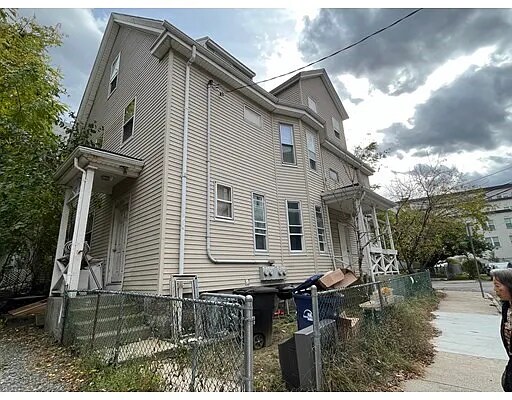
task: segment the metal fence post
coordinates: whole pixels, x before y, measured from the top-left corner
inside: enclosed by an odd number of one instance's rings
[[[319,311],[318,294],[316,285],[313,285],[311,291],[312,302],[313,324],[314,355],[315,369],[316,390],[319,392],[322,391],[322,380],[321,347],[320,317]]]
[[[381,281],[377,281],[376,283],[378,294],[380,305],[380,310],[383,311],[384,306],[384,302],[382,293],[381,288]]]
[[[245,367],[244,388],[246,392],[253,392],[253,326],[254,322],[253,309],[253,299],[251,295],[245,296],[245,301],[243,310],[244,314],[244,343]]]
[[[96,332],[97,322],[99,309],[100,299],[100,293],[97,294],[97,295],[95,311],[93,323],[93,327],[91,341],[91,351],[94,347],[94,344]]]

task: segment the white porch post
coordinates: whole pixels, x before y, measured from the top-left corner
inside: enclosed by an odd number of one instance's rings
[[[379,223],[377,217],[375,205],[373,205],[372,208],[372,217],[375,228],[376,239],[377,239],[380,248],[383,249],[382,242],[380,234],[380,230]],[[380,253],[379,262],[383,273],[385,274],[386,272],[386,261],[385,261],[383,252],[381,251]]]
[[[388,212],[386,210],[386,226],[388,233],[389,240],[391,249],[394,250],[395,250],[394,243],[392,235],[391,226],[390,224]]]
[[[58,239],[54,262],[54,265],[51,283],[49,296],[51,296],[54,290],[59,290],[61,293],[61,287],[60,282],[64,275],[64,266],[57,260],[63,256],[64,247],[67,231],[68,219],[69,221],[70,208],[68,202],[71,197],[72,191],[69,187],[65,191],[63,207],[60,226]]]
[[[94,176],[94,168],[88,167],[82,177],[79,196],[78,200],[76,217],[69,262],[68,267],[68,272],[66,276],[67,290],[77,290],[79,281],[81,263],[82,259],[86,228],[92,191]]]
[[[369,265],[369,270],[372,281],[375,281],[371,257],[369,242],[369,237],[365,222],[360,199],[356,199],[356,203],[358,218],[358,222],[359,230],[361,234],[360,241],[361,239],[361,246],[364,246],[364,252],[367,259],[368,267]]]

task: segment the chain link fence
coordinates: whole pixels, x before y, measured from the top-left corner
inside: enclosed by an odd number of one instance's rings
[[[351,346],[355,338],[365,337],[370,330],[374,330],[381,320],[387,309],[408,299],[419,296],[427,295],[432,293],[432,287],[429,273],[427,271],[403,276],[379,276],[377,281],[347,288],[324,291],[318,291],[314,286],[311,292],[313,325],[314,357],[314,368],[316,387],[318,391],[326,390],[325,382],[330,370],[343,360],[343,356],[349,346]]]
[[[252,298],[232,295],[204,294],[201,299],[174,298],[166,296],[114,291],[87,291],[83,292],[66,292],[64,300],[62,341],[64,345],[73,346],[79,353],[105,365],[125,366],[150,376],[159,391],[252,391]]]

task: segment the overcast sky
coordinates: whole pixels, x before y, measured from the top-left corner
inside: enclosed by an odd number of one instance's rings
[[[426,9],[384,32],[311,68],[325,67],[349,115],[344,127],[349,150],[374,140],[390,152],[371,182],[385,185],[397,173],[404,172],[421,163],[438,158],[466,173],[472,184],[483,186],[512,182],[512,9]],[[193,38],[209,36],[257,73],[255,80],[261,80],[292,70],[340,49],[389,24],[412,11],[404,9],[294,9],[23,9],[23,15],[34,15],[43,24],[59,25],[66,36],[62,46],[51,51],[53,63],[61,69],[68,95],[65,100],[72,110],[77,110],[110,13],[118,12],[167,20]],[[287,77],[261,85],[268,91],[289,77]],[[489,178],[475,180],[482,176],[493,173]]]

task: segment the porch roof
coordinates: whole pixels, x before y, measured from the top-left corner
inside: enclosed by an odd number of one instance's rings
[[[111,194],[113,186],[127,178],[137,178],[139,175],[144,165],[144,161],[136,158],[104,150],[82,146],[78,146],[56,172],[53,177],[59,184],[67,186],[74,186],[81,176],[81,171],[74,166],[76,158],[77,164],[81,169],[93,168],[96,172],[94,178],[94,191]]]
[[[357,184],[338,188],[323,193],[322,198],[327,206],[346,212],[354,210],[354,201],[357,199],[361,200],[361,203],[364,213],[370,213],[374,205],[377,210],[386,210],[395,206],[395,203],[385,198],[369,188]]]

